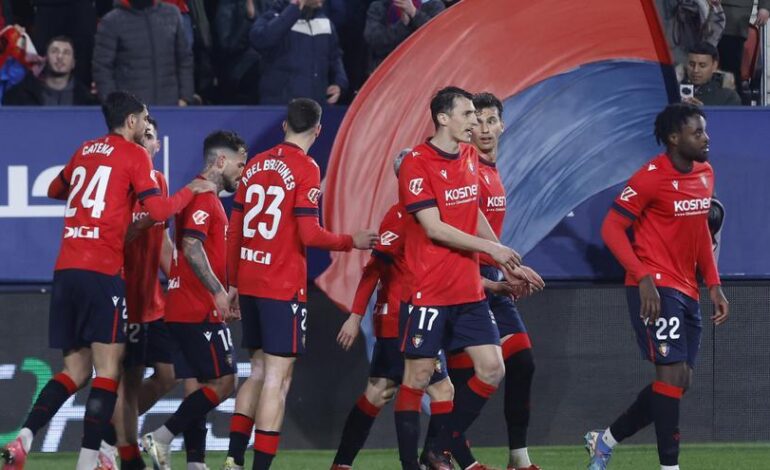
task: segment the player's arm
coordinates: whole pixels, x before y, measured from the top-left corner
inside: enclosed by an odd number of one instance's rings
[[[477,232],[477,236],[486,240],[492,241],[499,244],[499,239],[490,225],[488,220],[481,209],[479,207],[478,213]]]
[[[225,320],[229,319],[229,304],[227,292],[214,273],[212,269],[204,249],[202,240],[194,236],[184,236],[182,242],[182,248],[184,256],[196,276],[207,290],[213,295],[217,308]]]
[[[704,220],[703,228],[700,232],[700,237],[698,241],[697,267],[709,289],[709,294],[715,308],[714,314],[711,319],[717,326],[723,323],[727,320],[729,313],[729,303],[721,288],[721,282],[716,263],[712,247],[712,242],[711,233],[708,226],[708,222]]]
[[[510,248],[495,242],[468,234],[442,221],[439,210],[436,206],[419,210],[413,214],[425,231],[427,236],[433,241],[454,249],[488,254],[494,260],[506,271],[513,272],[521,263],[521,258],[519,254]]]
[[[379,281],[388,265],[389,255],[379,252],[373,252],[368,262],[365,266],[354,297],[351,313],[345,323],[341,327],[337,337],[338,344],[345,350],[349,350],[360,332],[360,325],[370,299]]]
[[[47,194],[49,198],[60,200],[67,200],[69,192],[71,172],[70,168],[70,164],[67,164],[60,172],[50,183]]]
[[[160,268],[167,278],[170,276],[170,269],[173,256],[174,246],[169,234],[167,230],[164,230],[163,242],[162,243],[160,261]]]
[[[660,316],[660,297],[654,282],[653,273],[638,257],[633,249],[628,233],[635,220],[640,216],[652,199],[657,190],[657,179],[643,168],[632,177],[622,192],[616,199],[604,220],[601,230],[602,238],[609,249],[626,271],[639,285],[641,304],[640,316],[653,322]]]
[[[228,227],[227,236],[227,252],[228,290],[228,296],[231,310],[236,318],[240,318],[240,308],[238,292],[238,272],[240,260],[240,252],[243,236],[243,203],[245,192],[245,184],[241,183],[236,191]]]

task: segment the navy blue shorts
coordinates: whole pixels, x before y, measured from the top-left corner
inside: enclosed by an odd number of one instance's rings
[[[702,319],[698,301],[673,288],[659,287],[658,291],[661,299],[661,313],[654,325],[648,324],[640,318],[641,301],[638,287],[627,287],[627,297],[631,322],[635,330],[637,341],[643,357],[655,364],[671,364],[685,361],[693,369],[700,348],[702,329]]]
[[[174,364],[174,354],[173,341],[167,326],[162,318],[148,323],[128,323],[126,354],[124,360],[124,368],[129,368],[141,366],[151,367],[157,363]]]
[[[513,299],[509,296],[500,296],[486,291],[487,301],[496,321],[499,334],[501,338],[512,334],[523,333],[527,331],[523,321]],[[490,266],[482,265],[480,269],[481,274],[484,278],[498,282],[504,279],[502,272],[497,268]]]
[[[399,321],[401,341],[400,349],[407,358],[437,357],[440,350],[444,350],[450,353],[474,346],[491,344],[500,345],[500,334],[486,300],[458,305],[430,307],[409,305],[402,302]]]
[[[400,351],[398,338],[377,338],[374,347],[371,363],[369,377],[374,378],[384,378],[392,380],[400,385],[402,381],[404,370],[404,357],[402,352]],[[442,349],[436,358],[436,362],[435,369],[430,381],[431,384],[439,382],[448,376],[447,369],[446,357]]]
[[[203,381],[230,375],[235,373],[234,351],[230,331],[224,323],[190,323],[168,322],[166,325],[172,339],[173,354],[175,374],[176,378],[194,378]]]
[[[278,356],[285,356],[289,357],[303,355],[306,349],[307,315],[306,303],[294,301],[285,301],[241,295],[240,300],[242,331],[242,347],[251,350],[257,350],[261,349],[266,353]]]
[[[49,314],[49,347],[66,351],[83,347],[88,347],[93,343],[124,343],[127,314],[125,304],[125,289],[124,282],[118,274],[112,276],[92,271],[72,269],[54,271]]]

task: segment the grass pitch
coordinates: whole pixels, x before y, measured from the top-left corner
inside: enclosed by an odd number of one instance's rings
[[[770,444],[720,443],[716,444],[691,444],[682,446],[680,465],[684,470],[753,470],[770,469]],[[547,446],[530,448],[530,455],[533,461],[545,470],[563,470],[584,469],[587,462],[587,454],[581,446]],[[277,470],[325,470],[329,468],[334,455],[334,451],[281,451],[275,460],[272,469]],[[659,468],[655,446],[621,445],[616,451],[611,464],[611,470],[653,470]],[[396,449],[362,451],[355,463],[355,468],[362,470],[399,470],[398,458]],[[51,454],[33,453],[27,462],[26,470],[53,470],[74,469],[77,457],[77,453],[57,453]],[[482,462],[504,469],[507,462],[507,448],[475,448],[475,454]],[[218,470],[224,459],[224,452],[212,452],[207,454],[207,462],[211,470]],[[173,470],[186,470],[184,452],[176,452],[174,456]],[[250,470],[251,458],[247,453],[246,468]]]

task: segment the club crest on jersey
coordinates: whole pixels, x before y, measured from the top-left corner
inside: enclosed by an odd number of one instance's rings
[[[442,169],[441,171],[440,169],[440,173],[444,179],[447,179],[447,174],[446,170]]]
[[[197,225],[204,225],[209,215],[208,213],[202,210],[197,210],[192,216],[193,221]]]
[[[678,192],[679,188],[679,184],[678,180],[674,180],[673,182],[672,180],[672,185]]]
[[[700,177],[701,181],[706,189],[707,187],[708,189],[708,180],[706,176],[705,175],[701,175]]]
[[[620,196],[620,199],[625,202],[627,202],[633,197],[637,195],[637,193],[634,189],[629,186],[627,186],[622,192]]]
[[[420,194],[423,190],[423,185],[422,187],[423,179],[424,178],[415,178],[410,181],[409,186],[409,191],[416,196]]]
[[[309,201],[312,203],[317,205],[320,197],[321,193],[320,189],[316,188],[311,188],[308,192],[307,196]]]
[[[472,161],[469,160],[468,162],[468,166],[469,170],[472,174],[475,174],[475,167],[472,162]]]
[[[490,184],[489,176],[485,174],[484,177],[485,180],[487,184]]]
[[[658,349],[661,356],[666,357],[667,357],[670,351],[670,347],[668,343],[664,342],[663,342],[659,345]]]
[[[389,246],[393,243],[392,242],[399,238],[400,237],[396,234],[390,231],[387,231],[380,235],[380,243],[384,246]]]
[[[207,331],[203,333],[207,340],[208,341],[210,341],[212,336],[212,332],[208,331]]]
[[[415,348],[419,348],[424,342],[423,338],[421,334],[416,334],[418,335],[414,335],[412,339],[412,343]]]

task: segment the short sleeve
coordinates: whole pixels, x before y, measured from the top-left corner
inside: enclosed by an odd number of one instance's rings
[[[309,163],[303,167],[302,176],[298,180],[295,197],[293,212],[295,216],[299,217],[303,216],[318,217],[319,215],[318,203],[321,195],[320,184],[320,171],[317,165],[313,163]]]
[[[142,201],[148,197],[161,195],[161,190],[153,169],[149,158],[145,150],[139,146],[131,147],[131,153],[128,157],[133,160],[129,170],[129,176],[132,187],[139,201]]]
[[[653,199],[655,195],[657,187],[656,170],[650,170],[646,166],[633,175],[621,192],[614,201],[612,208],[622,215],[632,220],[638,218]]]
[[[431,187],[428,173],[425,169],[424,163],[414,156],[408,155],[404,160],[399,170],[399,202],[404,207],[408,213],[415,213],[423,209],[437,206],[437,200]]]
[[[209,233],[213,212],[208,195],[210,193],[204,193],[196,196],[184,211],[184,218],[182,222],[182,228],[183,236],[197,238],[202,241],[205,241]]]
[[[379,239],[373,249],[373,255],[381,258],[385,261],[390,263],[394,258],[400,254],[403,249],[403,244],[404,240],[403,233],[403,217],[406,215],[399,209],[391,209],[383,220],[379,228]]]

